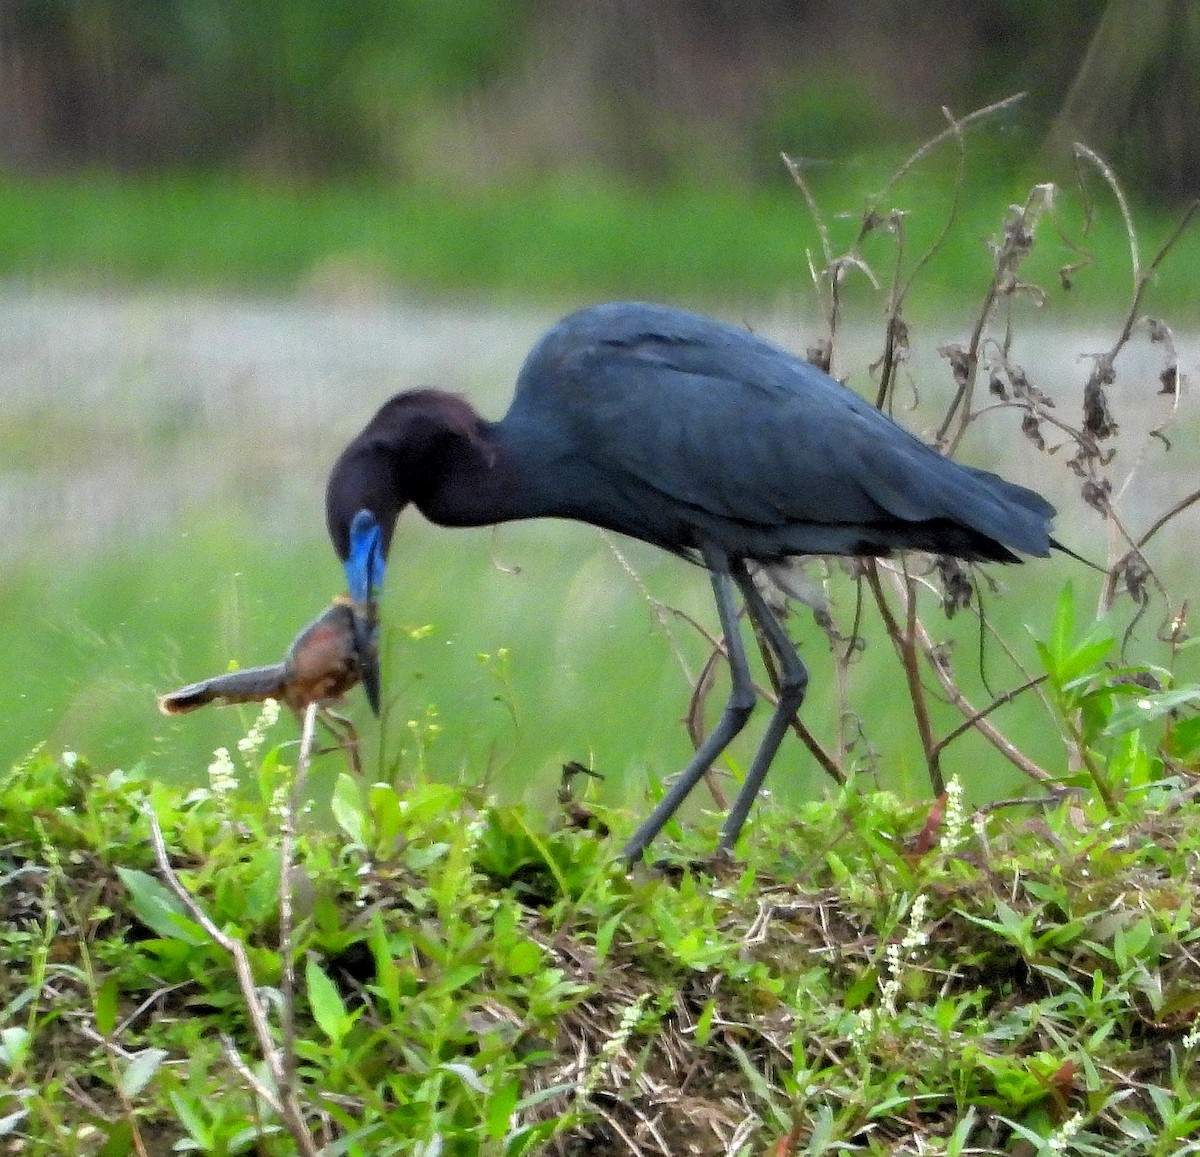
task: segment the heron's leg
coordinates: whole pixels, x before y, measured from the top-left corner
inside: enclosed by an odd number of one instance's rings
[[[729,660],[732,684],[729,698],[718,722],[650,815],[638,828],[623,849],[623,855],[628,863],[636,862],[713,762],[743,728],[754,706],[756,698],[739,632],[729,577],[724,571],[729,560],[705,551],[705,562],[708,566]]]
[[[803,702],[808,681],[808,672],[786,630],[759,592],[742,561],[734,560],[730,570],[741,591],[748,611],[779,660],[780,666],[778,701],[742,786],[722,827],[719,844],[722,849],[730,850],[734,846],[783,737]]]

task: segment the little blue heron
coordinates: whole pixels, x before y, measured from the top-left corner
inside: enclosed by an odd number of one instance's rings
[[[919,440],[817,367],[744,329],[676,308],[630,302],[599,305],[569,315],[540,338],[521,368],[509,412],[498,423],[484,419],[460,396],[428,388],[399,394],[387,401],[338,457],[327,484],[327,527],[356,599],[374,599],[399,513],[411,502],[434,524],[451,527],[479,526],[537,517],[568,518],[637,538],[705,566],[710,574],[731,671],[731,692],[719,721],[623,851],[629,861],[637,859],[747,720],[756,699],[737,623],[731,582],[780,665],[778,702],[720,835],[720,848],[732,849],[788,725],[802,703],[809,675],[784,627],[754,585],[746,563],[772,563],[797,555],[887,556],[898,550],[926,551],[970,561],[1018,562],[1018,552],[1044,557],[1058,544],[1049,535],[1054,508],[1040,495],[994,474],[954,462]]]

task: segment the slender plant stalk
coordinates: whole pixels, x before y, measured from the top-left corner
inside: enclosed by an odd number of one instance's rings
[[[253,970],[244,944],[218,927],[182,883],[171,864],[163,832],[152,809],[147,809],[155,861],[167,886],[214,942],[230,955],[248,1016],[274,1088],[257,1079],[241,1057],[232,1041],[225,1041],[227,1055],[255,1092],[280,1118],[302,1157],[318,1157],[319,1147],[309,1130],[293,1084],[289,1078],[288,1065],[294,1070],[294,1058],[286,1064],[280,1050],[276,1048]],[[313,727],[315,722],[315,706],[310,706],[305,717],[305,734],[308,746],[302,749],[300,763],[306,763],[311,753]]]

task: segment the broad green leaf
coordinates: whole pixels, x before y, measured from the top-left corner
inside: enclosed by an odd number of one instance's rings
[[[492,1094],[488,1101],[486,1112],[487,1120],[486,1124],[488,1136],[495,1140],[501,1139],[509,1132],[520,1091],[520,1081],[515,1078],[504,1082]]]
[[[0,1029],[0,1060],[9,1071],[14,1071],[21,1068],[29,1051],[31,1040],[30,1033],[24,1028],[16,1026]]]
[[[372,914],[369,930],[368,943],[375,963],[376,973],[374,988],[386,999],[389,1010],[393,1016],[399,1015],[400,1005],[399,976],[388,939],[387,932],[379,912],[375,910]]]
[[[375,834],[376,852],[382,855],[391,851],[404,827],[405,815],[400,798],[395,788],[388,784],[377,783],[371,785],[368,791],[368,804]]]
[[[1070,641],[1075,631],[1075,595],[1073,584],[1069,582],[1061,589],[1056,603],[1050,638],[1047,644],[1047,650],[1050,661],[1047,666],[1054,680],[1060,684],[1066,681],[1061,676],[1061,665],[1070,648]]]
[[[318,1025],[333,1044],[340,1044],[351,1026],[352,1018],[348,1017],[343,1001],[335,986],[310,954],[306,962],[306,983],[309,1002]]]
[[[1181,758],[1194,758],[1200,749],[1200,715],[1196,715],[1177,723],[1172,727],[1169,740],[1169,746],[1172,753]]]
[[[136,1151],[133,1145],[132,1130],[129,1120],[122,1119],[111,1126],[107,1132],[105,1142],[95,1153],[95,1157],[126,1157]]]
[[[209,939],[202,929],[189,917],[183,904],[175,895],[150,875],[139,870],[117,867],[117,873],[129,892],[134,912],[145,925],[164,938],[180,940],[196,947],[209,943]]]
[[[104,1037],[109,1037],[115,1027],[118,987],[118,979],[116,974],[110,974],[97,991],[94,1006],[94,1013],[96,1029]]]
[[[445,1062],[439,1067],[444,1071],[452,1073],[475,1091],[484,1094],[488,1091],[477,1072],[468,1064],[461,1062]]]
[[[1114,642],[1112,635],[1105,630],[1095,629],[1066,654],[1060,658],[1057,673],[1057,680],[1065,690],[1075,690],[1073,684],[1087,673],[1092,672],[1112,649]],[[1100,629],[1100,623],[1095,626]]]
[[[1112,714],[1105,733],[1111,737],[1161,718],[1182,707],[1200,703],[1200,687],[1184,687],[1167,692],[1153,693],[1147,692],[1139,696],[1134,702],[1126,704]]]
[[[342,772],[338,777],[331,800],[331,811],[339,827],[358,845],[366,846],[365,826],[361,794],[358,783],[348,773]]]
[[[208,1152],[213,1147],[214,1141],[213,1131],[200,1115],[194,1102],[181,1094],[173,1091],[168,1095],[179,1119],[191,1138],[201,1148]],[[177,1142],[176,1148],[180,1147]]]
[[[622,916],[619,912],[601,924],[597,931],[595,947],[598,961],[603,962],[607,957],[615,933],[622,921]]]
[[[523,941],[514,945],[508,955],[507,966],[511,976],[525,976],[534,974],[541,968],[543,960],[543,953],[539,946],[531,941]]]
[[[948,1141],[946,1151],[946,1157],[960,1157],[971,1134],[976,1124],[977,1110],[973,1105],[967,1113],[957,1124]]]
[[[121,1092],[127,1097],[132,1098],[138,1096],[157,1072],[169,1054],[166,1050],[159,1048],[146,1048],[135,1055],[121,1074],[120,1083]]]

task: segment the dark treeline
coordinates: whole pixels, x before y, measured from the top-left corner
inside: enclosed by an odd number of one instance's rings
[[[960,113],[1023,89],[1029,93],[1005,146],[1016,159],[1049,145],[1059,153],[1080,134],[1146,190],[1180,196],[1200,186],[1200,6],[1189,0],[856,0],[264,0],[0,0],[0,163],[31,172],[95,163],[126,170],[179,165],[303,178],[349,173],[484,182],[551,169],[598,165],[643,181],[702,175],[743,180],[780,179],[780,148],[822,161],[911,140],[941,123],[941,105]]]

